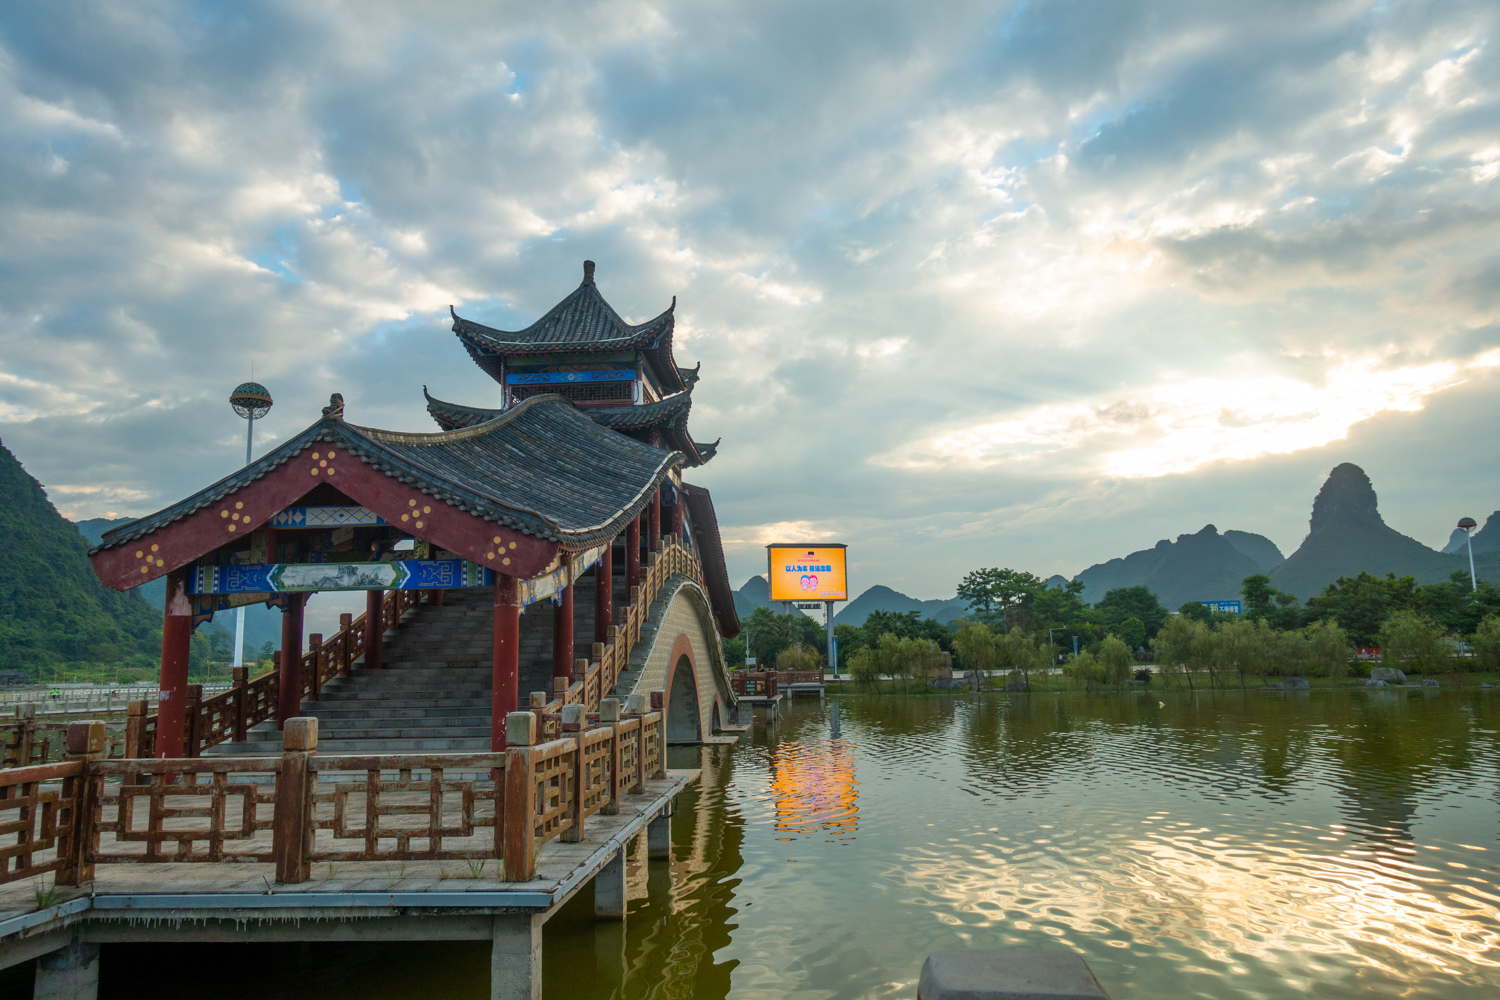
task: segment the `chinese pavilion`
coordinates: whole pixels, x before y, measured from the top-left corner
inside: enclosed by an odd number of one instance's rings
[[[431,434],[380,430],[349,423],[337,393],[316,422],[243,469],[160,511],[108,533],[89,555],[102,581],[121,591],[165,575],[167,584],[156,757],[192,756],[220,741],[245,753],[296,714],[319,716],[329,749],[503,749],[505,714],[525,708],[548,710],[664,691],[669,741],[698,742],[733,709],[720,641],[739,632],[709,492],[684,482],[683,472],[712,460],[718,445],[696,443],[686,426],[699,370],[678,367],[672,352],[675,305],[643,324],[628,325],[599,294],[593,262],[584,262],[584,282],[533,325],[512,333],[453,316],[453,329],[477,364],[501,385],[500,407],[484,409],[425,397],[440,430]],[[252,681],[237,673],[234,720],[202,720],[187,675],[191,630],[223,610],[256,602],[283,608],[283,641],[274,673]],[[366,614],[330,639],[303,635],[303,607],[312,592],[366,590]]]

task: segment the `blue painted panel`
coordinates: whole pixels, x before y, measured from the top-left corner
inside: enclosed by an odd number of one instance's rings
[[[510,385],[607,382],[614,381],[632,381],[635,377],[635,372],[632,368],[611,370],[531,373],[509,373],[505,381]]]

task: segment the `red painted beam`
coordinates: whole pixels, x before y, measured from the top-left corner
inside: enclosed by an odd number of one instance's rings
[[[493,570],[527,579],[545,570],[557,556],[559,546],[498,525],[437,500],[354,457],[344,449],[315,442],[276,469],[221,500],[133,542],[96,553],[91,558],[96,573],[104,583],[118,590],[130,589],[197,561],[200,557],[259,528],[314,487],[325,481],[408,533]]]
[[[167,580],[166,608],[163,623],[162,654],[159,688],[158,723],[154,750],[157,758],[180,758],[185,756],[186,705],[190,651],[193,628],[191,610],[185,591],[185,573],[173,572]]]
[[[519,699],[519,612],[517,578],[500,574],[494,592],[494,614],[492,660],[492,751],[498,752],[506,749],[505,719],[508,713],[517,711]]]

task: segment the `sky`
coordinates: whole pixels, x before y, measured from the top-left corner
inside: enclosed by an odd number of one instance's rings
[[[949,597],[965,571],[990,565],[1065,575],[1209,524],[1266,534],[1289,555],[1305,536],[1312,498],[1332,466],[1350,460],[1371,474],[1388,523],[1436,548],[1459,517],[1500,509],[1493,431],[1500,413],[1500,7],[1492,2],[1105,3],[641,2],[510,4],[63,2],[0,7],[0,436],[69,517],[144,515],[194,492],[240,465],[246,431],[226,395],[253,372],[277,402],[255,433],[257,455],[314,422],[334,391],[354,424],[432,430],[421,395],[494,406],[499,392],[452,336],[448,309],[504,329],[526,326],[579,284],[583,259],[597,260],[599,290],[631,322],[657,315],[677,296],[677,361],[702,367],[690,428],[721,451],[688,479],[712,490],[735,584],[764,569],[768,541],[845,541],[853,593],[879,582],[920,598]]]

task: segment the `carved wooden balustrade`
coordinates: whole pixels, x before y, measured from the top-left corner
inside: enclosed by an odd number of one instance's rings
[[[510,746],[504,753],[322,756],[313,751],[286,750],[279,758],[108,759],[102,722],[72,723],[67,734],[68,760],[0,771],[0,884],[55,871],[58,885],[77,885],[92,879],[100,864],[251,862],[275,864],[278,882],[307,881],[312,863],[429,860],[500,861],[505,881],[525,881],[535,876],[536,848],[553,839],[581,840],[589,815],[618,813],[624,795],[643,793],[647,779],[665,777],[663,692],[651,692],[652,711],[620,714],[616,700],[605,700],[602,720],[571,709],[576,719],[560,739]],[[517,713],[536,734],[536,720]]]

